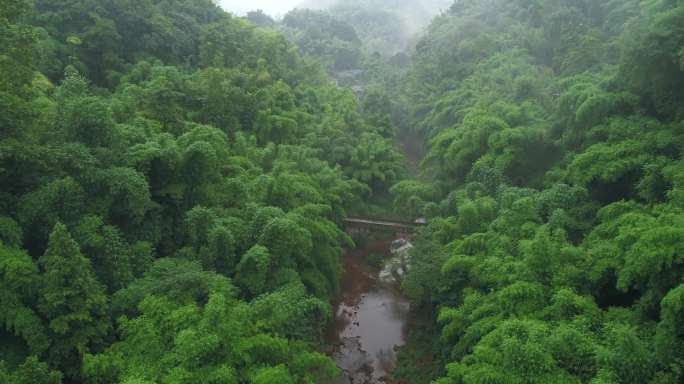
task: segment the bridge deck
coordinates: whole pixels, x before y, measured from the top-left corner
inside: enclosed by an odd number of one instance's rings
[[[401,229],[408,229],[413,230],[419,227],[419,224],[402,222],[397,222],[391,221],[370,219],[358,218],[348,218],[344,220],[346,223],[351,224],[369,226],[383,227]]]

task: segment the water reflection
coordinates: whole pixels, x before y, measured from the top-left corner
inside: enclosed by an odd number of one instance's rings
[[[372,271],[366,264],[364,258],[369,249],[353,251],[345,257],[346,274],[343,284],[343,294],[337,308],[333,339],[336,347],[333,353],[334,360],[345,373],[345,377],[340,379],[337,383],[369,384],[386,383],[388,374],[394,368],[396,361],[395,348],[404,344],[409,306],[408,301],[401,296],[397,287],[390,283],[381,282],[376,271]],[[383,252],[387,252],[389,244],[384,242],[380,244],[375,244],[374,248],[383,247]]]

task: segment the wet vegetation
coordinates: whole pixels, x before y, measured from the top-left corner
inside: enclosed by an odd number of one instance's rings
[[[404,285],[406,293],[423,306],[438,309],[439,347],[433,351],[446,363],[437,383],[681,383],[684,340],[682,336],[683,242],[684,111],[682,101],[684,27],[684,3],[668,1],[546,1],[457,1],[448,12],[436,18],[417,47],[405,85],[414,128],[428,142],[429,151],[422,164],[436,176],[431,182],[404,181],[393,187],[398,209],[411,209],[431,219],[428,227],[421,235],[414,257],[415,265]]]
[[[395,382],[450,384],[675,384],[684,381],[684,3],[673,0],[457,0],[453,3],[368,0],[317,2],[288,13],[281,21],[255,10],[243,18],[226,13],[210,0],[70,0],[0,0],[0,383],[25,384],[320,383],[340,377],[336,361],[325,354],[325,335],[335,317],[333,299],[345,294],[343,249],[355,246],[343,225],[348,214],[428,220],[416,236],[401,288],[416,315],[393,373]]]

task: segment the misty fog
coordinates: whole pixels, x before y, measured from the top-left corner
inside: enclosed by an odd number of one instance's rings
[[[242,16],[244,16],[247,12],[260,9],[273,17],[278,18],[282,17],[283,15],[297,6],[300,0],[254,0],[250,1],[238,0],[218,0],[217,3],[224,9],[229,12]]]
[[[448,8],[451,4],[451,0],[288,0],[255,0],[248,3],[241,0],[220,0],[219,4],[228,11],[244,17],[250,11],[260,10],[277,20],[281,19],[289,12],[295,9],[308,9],[322,11],[329,11],[336,18],[354,27],[368,52],[378,52],[386,56],[409,50],[420,34],[435,15]]]

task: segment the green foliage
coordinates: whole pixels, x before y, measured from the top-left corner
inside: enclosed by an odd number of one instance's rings
[[[329,12],[295,10],[278,23],[256,11],[243,20],[223,12],[213,1],[106,1],[0,0],[0,307],[0,334],[8,340],[0,367],[1,383],[40,383],[311,383],[329,380],[339,373],[330,359],[313,351],[332,315],[328,299],[339,290],[342,244],[354,243],[339,229],[346,211],[368,196],[393,196],[396,211],[430,220],[419,234],[403,289],[416,305],[439,316],[433,352],[445,370],[434,370],[436,383],[678,383],[684,378],[682,279],[684,272],[684,108],[684,4],[680,1],[459,0],[435,19],[409,56],[397,53],[412,44],[412,21],[419,25],[430,17],[423,2],[363,0],[336,3]],[[407,127],[428,146],[420,180],[403,180],[405,166],[393,136]],[[362,96],[338,87],[324,74],[327,68],[342,83],[367,82]],[[400,16],[411,5],[418,11],[411,21]]]
[[[331,309],[329,304],[319,299],[307,296],[305,286],[300,283],[295,282],[286,285],[271,293],[259,297],[252,302],[252,317],[254,321],[258,322],[260,327],[267,329],[277,335],[291,339],[298,339],[315,341],[323,335],[325,325],[331,316]]]
[[[25,252],[7,247],[0,244],[0,286],[2,290],[0,301],[4,309],[0,321],[4,329],[21,338],[25,341],[31,351],[36,354],[42,354],[48,347],[50,342],[47,336],[45,327],[33,304],[37,298],[40,285],[40,278],[37,267]]]
[[[285,35],[298,46],[302,54],[314,56],[333,70],[345,70],[358,68],[362,57],[361,46],[361,41],[352,26],[325,12],[305,9],[295,9],[287,14],[282,21]]]
[[[12,219],[8,217],[0,217],[0,243],[3,243],[10,247],[19,248],[22,242],[22,230],[18,223]]]
[[[419,129],[429,146],[422,167],[435,178],[433,182],[403,181],[392,188],[398,208],[432,213],[430,222],[416,241],[418,251],[403,287],[413,300],[438,311],[445,372],[435,383],[674,383],[682,380],[681,330],[678,325],[682,271],[681,158],[684,148],[681,126],[681,3],[664,1],[641,2],[620,0],[601,4],[585,1],[457,1],[448,12],[436,18],[416,49],[413,67],[405,77],[406,108],[412,109],[412,125]]]
[[[29,9],[28,4],[22,0],[3,0],[0,4],[0,52],[0,125],[0,134],[4,137],[10,135],[23,134],[20,129],[31,118],[30,98],[32,81],[34,76],[36,31],[31,27],[20,23],[21,19]]]
[[[3,383],[12,384],[62,384],[62,375],[60,372],[51,370],[48,365],[39,361],[35,356],[31,356],[12,372],[8,372],[5,368],[3,362],[0,362],[0,377]]]
[[[64,225],[58,222],[50,235],[46,252],[38,261],[42,270],[37,309],[47,320],[52,344],[49,352],[50,360],[67,371],[68,375],[74,375],[73,368],[74,360],[78,361],[79,356],[86,351],[91,343],[101,342],[108,330],[109,324],[106,318],[107,312],[107,298],[102,287],[95,277],[90,261],[82,255],[77,244],[72,238]]]
[[[1,334],[10,341],[8,367],[0,370],[4,382],[24,382],[17,364],[30,355],[48,363],[30,360],[38,383],[59,381],[104,383],[123,382],[317,382],[336,376],[337,370],[327,357],[312,352],[332,314],[327,301],[340,287],[342,243],[352,243],[339,227],[348,210],[362,194],[382,193],[400,177],[401,159],[393,143],[387,96],[360,102],[353,93],[330,82],[321,65],[303,56],[278,32],[229,15],[209,0],[186,2],[75,1],[62,5],[50,0],[31,2],[7,0],[0,5],[0,273]],[[356,68],[363,58],[358,39],[347,23],[304,11],[287,19],[310,31],[301,34],[300,51],[315,56],[325,50],[338,68]],[[249,18],[264,27],[274,22],[256,11]]]
[[[425,209],[428,202],[435,199],[438,195],[438,191],[434,185],[413,180],[405,180],[396,184],[390,189],[390,193],[394,196],[394,206],[396,211],[405,210],[408,215],[418,217],[422,214],[425,214]]]
[[[94,216],[84,216],[74,231],[74,235],[81,247],[82,252],[88,257],[99,280],[112,292],[125,287],[138,275],[147,268],[151,261],[149,253],[144,250],[147,244],[139,242],[130,245],[123,237],[117,227],[104,224],[101,218]]]
[[[228,296],[234,295],[235,289],[226,277],[211,271],[206,271],[196,262],[175,258],[160,258],[154,262],[143,276],[135,280],[125,288],[118,291],[112,296],[112,311],[117,314],[125,313],[132,314],[137,313],[139,304],[149,295],[167,298],[179,304],[205,303],[211,292],[219,292]]]
[[[629,79],[629,87],[636,93],[643,97],[646,105],[662,115],[676,116],[681,119],[683,111],[677,101],[682,99],[682,75],[683,71],[680,58],[682,44],[684,43],[684,30],[681,25],[684,18],[684,8],[681,3],[672,3],[657,1],[647,3],[642,7],[640,17],[626,31],[625,51],[621,63],[620,69],[622,78]],[[648,55],[642,54],[648,51]]]
[[[402,170],[401,158],[392,146],[379,135],[375,133],[364,133],[360,138],[360,144],[353,150],[350,162],[349,173],[353,178],[365,183],[375,189],[379,189],[384,185],[390,185],[400,178]]]
[[[264,292],[271,267],[271,257],[266,247],[256,245],[243,255],[237,267],[236,282],[245,288],[251,295],[256,296]]]
[[[251,322],[248,316],[249,304],[239,303],[219,293],[211,293],[205,305],[199,307],[195,304],[176,304],[171,299],[149,296],[138,305],[141,315],[133,319],[122,317],[119,321],[119,328],[124,338],[110,347],[102,354],[86,356],[84,366],[85,376],[93,383],[141,379],[153,382],[174,382],[184,380],[212,383],[235,383],[247,380],[269,380],[275,378],[292,380],[309,380],[334,376],[335,371],[328,359],[310,360],[310,364],[299,369],[301,359],[306,356],[316,356],[301,344],[261,333],[255,323]]]
[[[26,234],[31,238],[25,240],[30,244],[37,241],[40,245],[45,244],[48,235],[58,221],[72,225],[76,223],[84,208],[85,193],[78,182],[70,177],[53,181],[22,197],[19,208],[19,220],[27,230]]]

